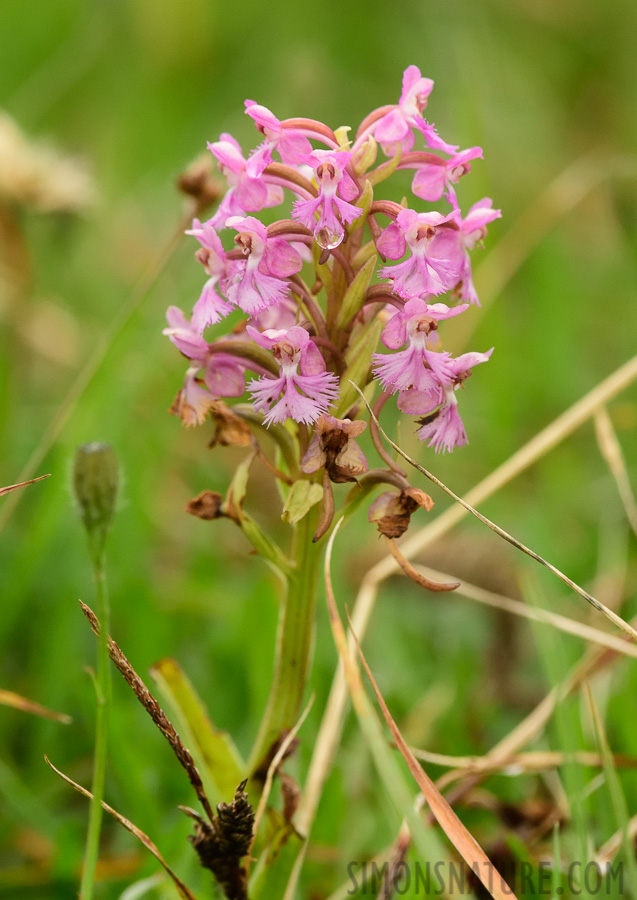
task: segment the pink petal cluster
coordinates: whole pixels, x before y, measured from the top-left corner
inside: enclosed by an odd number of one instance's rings
[[[405,69],[399,102],[375,110],[363,121],[351,146],[325,124],[306,118],[281,120],[266,107],[246,99],[245,110],[264,139],[246,159],[236,138],[226,133],[208,146],[229,186],[218,209],[208,221],[195,220],[187,233],[200,243],[196,255],[208,276],[188,321],[177,307],[169,308],[167,335],[188,361],[185,383],[173,408],[188,424],[203,422],[215,398],[243,396],[247,369],[256,374],[246,389],[266,425],[292,420],[312,427],[301,468],[309,475],[322,467],[332,482],[352,480],[367,471],[367,461],[353,439],[362,432],[363,422],[326,414],[339,394],[339,379],[361,369],[364,387],[369,369],[387,393],[397,394],[400,409],[419,418],[418,436],[439,452],[467,443],[458,408],[458,391],[474,365],[486,361],[492,353],[469,353],[454,359],[439,340],[438,325],[479,303],[472,279],[470,253],[485,235],[487,226],[501,215],[486,197],[462,215],[455,187],[483,152],[478,146],[463,150],[445,142],[423,116],[434,85],[415,65]],[[379,144],[385,155],[400,155],[393,165],[413,171],[412,191],[416,200],[431,203],[444,199],[452,208],[445,212],[410,208],[388,200],[373,201],[376,185],[391,175],[393,164],[375,164]],[[386,317],[391,312],[380,337],[388,352],[376,352],[362,340],[350,348],[377,314]],[[372,283],[361,296],[359,274],[376,250],[384,262],[378,273],[385,287]],[[293,200],[287,216],[267,226],[252,214],[281,204],[290,193]],[[232,314],[233,328],[226,336],[208,344],[202,334]],[[271,352],[278,365],[278,376],[264,364],[264,349]],[[354,406],[337,414],[353,415]],[[319,299],[324,285],[328,300]]]
[[[394,155],[396,148],[399,143],[404,153],[414,147],[415,137],[413,132],[414,128],[424,136],[428,147],[454,153],[458,148],[443,141],[438,135],[434,126],[429,124],[421,115],[427,104],[428,98],[435,83],[430,79],[422,77],[419,68],[413,65],[406,69],[403,76],[402,91],[398,105],[394,107],[376,123],[373,129],[374,136],[388,155]]]
[[[262,333],[248,325],[247,330],[254,341],[260,346],[271,350],[280,367],[280,374],[277,378],[267,375],[251,382],[247,387],[253,398],[255,410],[268,412],[263,421],[266,425],[275,424],[290,419],[310,425],[329,407],[338,394],[338,377],[327,370],[322,356],[304,328],[296,326],[286,331],[268,329]]]
[[[460,178],[471,170],[471,160],[482,157],[482,148],[474,147],[451,155],[449,159],[445,160],[433,154],[425,153],[410,154],[410,158],[401,160],[400,168],[415,168],[415,173],[412,183],[412,191],[414,195],[428,201],[438,201],[444,194],[448,202],[455,208],[457,204],[456,194],[453,185],[457,184]]]
[[[189,396],[198,398],[195,402],[187,401],[196,408],[202,408],[199,385],[194,379],[194,374],[203,369],[203,380],[209,392],[213,397],[237,397],[243,395],[245,388],[245,366],[237,357],[227,353],[219,353],[211,352],[211,346],[192,327],[179,308],[173,306],[168,309],[166,316],[169,327],[163,331],[184,356],[197,365],[189,367],[186,377],[186,391]]]
[[[208,148],[217,161],[218,169],[225,177],[229,187],[217,211],[209,222],[214,228],[224,227],[229,216],[244,216],[249,212],[257,212],[265,208],[281,205],[284,198],[283,189],[277,185],[266,183],[248,172],[248,163],[243,156],[240,145],[230,134],[224,133],[217,142],[208,143]]]
[[[436,212],[418,213],[411,209],[404,209],[384,231],[377,242],[377,248],[382,255],[391,260],[400,259],[409,249],[410,257],[399,265],[385,267],[380,271],[381,276],[392,279],[394,292],[407,299],[417,298],[425,294],[437,295],[452,289],[459,280],[463,260],[457,236],[459,230],[460,210],[454,210],[446,216]]]
[[[298,129],[286,127],[270,110],[251,100],[245,100],[245,111],[254,121],[258,130],[264,135],[265,140],[251,155],[247,165],[247,174],[252,178],[259,178],[266,166],[271,163],[273,150],[277,150],[283,163],[290,165],[302,163],[305,157],[312,152],[312,146],[306,136]]]
[[[279,303],[285,299],[291,289],[286,278],[300,271],[304,263],[299,252],[282,237],[268,237],[267,229],[260,221],[253,217],[232,217],[226,221],[227,226],[237,231],[235,242],[241,249],[245,259],[238,267],[235,276],[228,282],[227,295],[230,301],[238,306],[249,316],[253,316],[266,308]]]

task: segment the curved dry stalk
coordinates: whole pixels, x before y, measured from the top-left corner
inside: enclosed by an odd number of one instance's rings
[[[107,812],[128,831],[132,834],[147,848],[163,867],[172,880],[182,900],[198,900],[189,889],[170,868],[163,858],[159,850],[151,839],[131,822],[102,800],[101,806]],[[81,794],[89,799],[93,797],[90,791],[75,782],[68,776],[55,767],[45,754],[45,761],[54,772]]]
[[[599,408],[595,415],[595,428],[598,445],[603,456],[616,483],[619,495],[629,523],[635,535],[637,536],[637,502],[631,485],[621,447],[606,407]]]
[[[503,463],[467,492],[465,501],[473,506],[483,502],[540,459],[583,424],[594,416],[598,409],[637,380],[637,354],[609,375],[537,434]],[[442,513],[430,523],[405,540],[401,547],[404,557],[410,558],[444,535],[468,513],[461,505],[454,505]],[[394,559],[387,557],[374,566],[367,575],[373,581],[381,581],[397,571]]]
[[[279,766],[285,757],[290,747],[311,709],[315,698],[313,694],[294,727],[289,731],[279,747],[268,767],[267,773],[263,788],[255,814],[253,829],[253,835],[248,852],[245,866],[247,875],[249,875],[252,852],[257,835],[260,823],[264,815],[276,772]]]
[[[564,765],[565,762],[574,762],[583,766],[598,767],[603,765],[602,754],[586,751],[579,751],[568,753],[563,753],[556,751],[531,751],[514,754],[500,760],[493,760],[488,756],[453,756],[435,753],[416,748],[410,747],[411,752],[418,759],[431,764],[456,769],[458,776],[479,773],[484,776],[495,773],[513,776],[524,774],[541,772]],[[630,757],[618,754],[612,757],[616,767],[637,768],[637,757]]]
[[[611,621],[637,641],[637,631],[618,615],[582,588],[560,570],[481,513],[465,500],[458,495],[436,476],[413,459],[388,436],[380,424],[371,406],[360,389],[354,383],[350,382],[358,391],[370,414],[374,419],[380,432],[387,442],[391,446],[411,465],[440,488],[459,504],[507,542],[545,567],[571,588]]]
[[[625,655],[637,658],[637,645],[629,640],[612,634],[608,634],[598,629],[557,613],[527,605],[520,601],[491,592],[467,582],[461,581],[456,593],[470,599],[524,618],[553,626],[560,630],[601,646],[607,647]],[[438,580],[446,580],[453,577],[430,568],[413,565],[413,570],[421,576]]]
[[[392,555],[397,562],[404,573],[417,584],[432,592],[450,592],[455,590],[460,587],[461,582],[446,582],[434,581],[426,576],[423,572],[412,565],[400,552],[394,540],[386,537],[386,543],[389,548]]]

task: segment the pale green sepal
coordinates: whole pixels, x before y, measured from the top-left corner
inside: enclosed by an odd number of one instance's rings
[[[356,201],[354,205],[362,209],[362,215],[359,215],[348,227],[348,233],[351,235],[364,226],[370,211],[373,200],[373,189],[369,180],[365,180],[363,191]]]
[[[169,706],[177,722],[179,734],[192,753],[203,780],[206,795],[213,806],[233,795],[236,788],[246,775],[246,765],[230,736],[225,732],[216,728],[211,721],[202,702],[189,679],[174,659],[165,658],[151,667],[151,674],[159,690]]]
[[[398,143],[396,155],[391,159],[377,167],[376,169],[370,172],[366,176],[371,185],[375,185],[387,179],[393,174],[400,162],[402,154],[401,145]]]
[[[370,258],[358,272],[346,291],[336,319],[336,329],[341,330],[347,326],[362,307],[369,284],[377,264],[377,256],[375,255]]]
[[[339,126],[334,133],[337,140],[339,146],[339,150],[348,150],[351,142],[348,136],[351,130],[351,126]]]
[[[312,507],[322,499],[323,495],[323,487],[319,484],[305,480],[298,480],[292,485],[287,498],[282,514],[282,520],[292,525],[294,525],[302,519]]]

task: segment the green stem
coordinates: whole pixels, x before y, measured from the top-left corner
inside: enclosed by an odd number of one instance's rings
[[[110,712],[111,682],[109,662],[108,637],[110,630],[110,611],[103,551],[92,548],[91,555],[96,593],[97,614],[100,624],[96,688],[96,697],[97,705],[94,768],[92,784],[92,794],[80,892],[80,900],[92,900],[94,880],[99,850],[99,842],[102,818],[102,802],[104,790],[107,754],[108,721]]]
[[[271,748],[281,735],[293,727],[299,717],[313,650],[315,609],[321,546],[312,542],[317,510],[311,510],[295,527],[294,548],[295,571],[288,578],[286,594],[280,612],[274,675],[268,701],[249,764],[249,770],[254,771],[266,759]]]

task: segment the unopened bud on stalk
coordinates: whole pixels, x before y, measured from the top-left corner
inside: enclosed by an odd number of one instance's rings
[[[96,553],[101,552],[115,511],[118,487],[118,469],[116,456],[110,444],[95,442],[79,447],[76,453],[73,472],[73,487],[78,506],[79,515],[86,529],[89,541]]]

